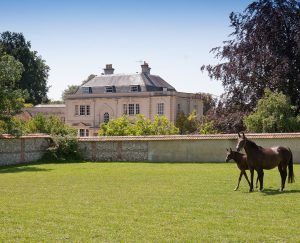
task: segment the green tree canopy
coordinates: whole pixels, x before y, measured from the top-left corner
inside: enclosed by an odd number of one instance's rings
[[[25,38],[22,33],[15,33],[7,31],[0,34],[0,41],[1,51],[10,55],[23,64],[24,71],[20,79],[16,83],[16,89],[26,90],[28,92],[28,96],[25,101],[28,103],[38,104],[47,101],[47,96],[48,88],[47,83],[49,68],[46,64],[42,57],[38,55],[36,51],[31,50],[31,43],[25,40]]]
[[[13,57],[9,55],[0,53],[0,133],[9,133],[16,134],[17,132],[13,123],[12,117],[20,111],[23,106],[24,102],[24,93],[16,88],[16,84],[20,78],[22,74],[23,70],[23,65]]]
[[[75,136],[77,135],[77,131],[76,129],[69,126],[62,122],[59,117],[53,115],[51,116],[47,116],[47,117],[41,114],[38,114],[32,118],[28,121],[25,121],[19,120],[20,123],[19,123],[22,128],[23,133],[27,134],[34,133],[43,133],[51,135],[57,135],[62,136],[71,135]]]
[[[124,115],[120,117],[110,121],[106,123],[101,124],[99,132],[99,136],[132,136],[155,135],[170,135],[179,133],[179,129],[175,127],[173,123],[172,123],[164,116],[155,116],[154,120],[152,121],[146,118],[142,115],[138,115],[135,117],[129,117]]]
[[[295,113],[294,107],[292,106],[289,98],[282,93],[275,93],[267,89],[264,97],[258,101],[258,104],[254,112],[246,117],[245,117],[244,121],[248,131],[253,132],[291,132],[300,131],[300,116],[295,117],[294,113]]]

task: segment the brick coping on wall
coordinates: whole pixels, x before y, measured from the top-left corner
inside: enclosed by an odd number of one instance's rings
[[[145,136],[106,136],[84,137],[79,137],[78,140],[81,141],[156,141],[163,140],[161,141],[168,140],[220,140],[233,139],[237,139],[237,134],[213,134],[209,135],[167,135]],[[255,139],[264,138],[268,139],[281,138],[300,138],[300,133],[247,133],[246,136],[251,139]]]
[[[28,139],[43,138],[51,138],[51,136],[46,134],[30,134],[18,137],[12,136],[14,135],[6,134],[1,134],[0,137],[0,139],[16,139],[23,138]]]
[[[146,141],[169,140],[216,140],[237,139],[237,134],[212,134],[208,135],[162,135],[140,136],[106,136],[82,137],[78,137],[78,141]],[[300,133],[246,133],[246,136],[251,139],[258,139],[263,138],[261,139],[288,138],[300,138]],[[52,136],[45,134],[29,134],[18,138],[22,138],[29,139],[40,138],[49,138]],[[12,139],[16,137],[14,137],[8,134],[0,134],[0,139]]]

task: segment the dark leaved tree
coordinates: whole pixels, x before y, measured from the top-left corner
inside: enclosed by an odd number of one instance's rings
[[[217,65],[207,65],[202,66],[201,70],[207,70],[210,77],[222,81],[226,93],[224,97],[228,98],[221,105],[230,106],[229,110],[234,110],[242,113],[252,111],[256,105],[258,100],[263,97],[265,88],[275,91],[281,92],[289,96],[293,105],[297,107],[298,114],[300,110],[300,6],[299,1],[293,0],[259,0],[252,3],[247,7],[243,13],[230,13],[230,19],[231,25],[234,29],[230,40],[224,42],[223,46],[211,50],[220,61]]]
[[[2,51],[12,56],[17,60],[23,64],[24,71],[20,80],[16,83],[16,87],[23,90],[26,90],[28,94],[26,101],[28,103],[38,104],[47,101],[47,94],[48,88],[47,83],[49,68],[45,63],[45,61],[40,57],[36,51],[32,51],[30,42],[26,41],[22,33],[15,33],[7,31],[0,34],[0,44],[2,47]]]

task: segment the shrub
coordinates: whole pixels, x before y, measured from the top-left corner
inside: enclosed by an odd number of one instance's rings
[[[175,127],[173,123],[172,123],[164,116],[155,116],[155,117],[152,123],[150,119],[145,118],[143,115],[138,115],[134,117],[130,117],[123,115],[123,116],[110,121],[106,123],[101,124],[100,129],[98,134],[101,136],[132,136],[155,135],[179,134],[179,129]]]
[[[55,116],[50,116],[46,117],[41,114],[37,114],[37,115],[24,124],[22,129],[24,133],[45,133],[51,135],[58,135],[62,136],[67,135],[71,135],[76,136],[77,134],[77,130],[65,124],[61,121],[59,117]]]
[[[78,150],[78,143],[77,138],[71,135],[62,136],[60,135],[55,135],[57,136],[52,136],[51,141],[50,147],[47,150],[45,154],[42,159],[43,160],[51,161],[64,160],[77,160],[82,159],[82,158]]]
[[[203,122],[199,127],[199,133],[202,134],[216,134],[217,132],[217,131],[214,127],[214,122],[212,121],[205,121],[207,122]]]
[[[199,121],[197,120],[197,116],[195,110],[188,115],[186,115],[182,112],[179,113],[176,120],[176,127],[178,127],[180,132],[180,134],[188,134],[193,133],[197,131]]]
[[[300,131],[300,116],[294,116],[294,109],[291,104],[290,99],[282,93],[273,92],[267,89],[263,98],[259,100],[254,112],[249,115],[245,117],[244,122],[246,126],[248,131],[255,132],[291,132]]]

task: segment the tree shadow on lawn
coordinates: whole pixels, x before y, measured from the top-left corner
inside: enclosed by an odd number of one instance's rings
[[[44,172],[53,170],[54,169],[44,168],[40,168],[35,166],[35,165],[52,164],[60,164],[79,163],[85,163],[86,161],[79,160],[81,161],[73,160],[66,161],[64,160],[58,160],[54,161],[48,160],[50,161],[39,161],[19,164],[13,165],[8,165],[0,166],[0,174],[4,173],[8,173],[27,172]]]
[[[289,194],[300,193],[300,190],[290,190],[286,189],[281,192],[281,191],[278,190],[280,189],[265,189],[260,193],[262,193],[266,196],[272,196],[276,195]]]
[[[47,171],[51,171],[52,169],[39,168],[34,166],[30,165],[18,165],[8,166],[0,167],[0,174],[5,173],[9,173],[26,172],[36,172]]]

